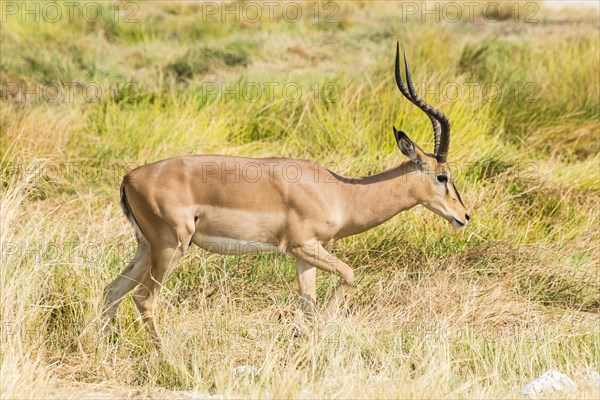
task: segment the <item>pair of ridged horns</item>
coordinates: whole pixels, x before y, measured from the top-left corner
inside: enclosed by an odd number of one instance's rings
[[[434,145],[434,153],[438,162],[442,163],[446,162],[449,148],[450,132],[450,123],[447,117],[444,113],[428,104],[421,98],[417,94],[413,84],[407,59],[404,52],[404,61],[407,86],[409,87],[404,86],[400,70],[400,58],[399,43],[397,43],[397,48],[395,66],[395,77],[398,88],[403,95],[425,113],[429,118],[433,126],[435,147]]]

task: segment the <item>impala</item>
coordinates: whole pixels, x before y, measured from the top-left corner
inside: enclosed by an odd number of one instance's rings
[[[426,103],[415,91],[405,54],[404,63],[407,86],[403,82],[400,70],[399,45],[397,47],[395,69],[396,83],[401,93],[428,116],[432,123],[435,143],[434,154],[426,153],[404,133],[392,128],[399,150],[410,160],[396,167],[375,175],[359,178],[344,177],[311,161],[283,158],[254,159],[215,155],[200,155],[172,158],[141,166],[125,176],[120,189],[122,210],[134,228],[138,244],[137,256],[104,291],[103,328],[107,329],[122,298],[137,286],[133,298],[154,345],[160,349],[160,340],[154,314],[157,295],[170,272],[191,244],[219,254],[241,254],[262,251],[273,251],[287,253],[295,258],[302,308],[308,316],[312,315],[316,301],[316,268],[339,275],[340,281],[327,307],[331,312],[343,296],[346,288],[353,283],[354,273],[350,267],[327,250],[335,240],[366,231],[381,224],[401,212],[420,204],[447,220],[454,228],[467,225],[469,216],[452,180],[447,159],[449,146],[450,124],[445,114]]]

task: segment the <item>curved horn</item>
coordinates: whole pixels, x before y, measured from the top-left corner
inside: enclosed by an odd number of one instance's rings
[[[408,89],[404,85],[401,75],[400,68],[399,43],[397,41],[397,48],[395,66],[395,77],[397,85],[401,93],[410,101],[424,111],[429,118],[432,124],[434,133],[434,154],[438,154],[440,144],[441,136],[441,129],[440,122],[431,114],[425,109],[418,104],[412,96]]]
[[[404,53],[405,68],[408,91],[412,99],[412,102],[425,112],[428,116],[433,117],[437,120],[441,128],[439,134],[436,131],[434,125],[434,133],[436,145],[434,152],[439,163],[440,162],[446,162],[449,148],[450,132],[450,123],[447,117],[444,113],[428,104],[418,96],[412,82],[408,62],[405,54]]]

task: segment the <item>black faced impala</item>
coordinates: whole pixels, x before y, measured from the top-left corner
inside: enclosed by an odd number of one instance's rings
[[[328,309],[335,309],[345,290],[353,282],[354,274],[351,267],[326,250],[335,240],[366,231],[417,205],[422,205],[439,215],[455,227],[463,227],[468,223],[469,215],[452,181],[447,159],[450,135],[450,123],[446,116],[419,97],[414,88],[406,56],[404,60],[406,87],[401,77],[399,49],[397,48],[395,68],[396,83],[401,93],[428,116],[432,123],[435,143],[434,154],[426,153],[403,132],[392,129],[399,149],[409,160],[393,168],[372,176],[357,178],[344,177],[307,160],[280,158],[257,159],[215,155],[197,155],[167,159],[139,167],[126,175],[121,186],[121,205],[126,216],[134,227],[138,248],[136,257],[105,290],[103,317],[105,330],[113,317],[122,298],[133,289],[138,287],[133,297],[155,346],[160,349],[160,340],[154,314],[157,295],[170,272],[187,249],[193,244],[210,251],[222,254],[239,254],[263,251],[284,252],[295,258],[300,292],[305,312],[312,315],[316,299],[316,268],[338,274],[340,283],[328,305]]]

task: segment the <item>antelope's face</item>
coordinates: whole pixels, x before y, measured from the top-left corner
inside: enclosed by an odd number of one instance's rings
[[[397,130],[394,127],[394,133],[400,150],[416,164],[419,177],[413,191],[419,202],[419,203],[448,221],[453,227],[458,228],[464,227],[468,222],[470,217],[455,186],[451,177],[451,172],[448,163],[438,161],[435,155],[426,153],[415,144],[402,132]]]
[[[395,65],[395,76],[397,85],[401,93],[428,116],[432,124],[435,143],[434,155],[426,153],[410,140],[406,134],[394,128],[394,134],[400,150],[416,164],[421,175],[419,182],[413,190],[418,199],[419,203],[449,221],[453,227],[459,228],[465,226],[468,222],[470,217],[451,178],[451,172],[446,160],[448,155],[450,136],[450,122],[444,113],[428,104],[417,94],[413,84],[407,59],[405,54],[404,63],[407,86],[404,86],[400,70],[400,57],[398,44]]]
[[[439,215],[450,222],[453,227],[458,228],[466,226],[470,218],[454,183],[451,177],[450,169],[447,163],[439,164],[435,158],[429,157],[434,161],[425,167],[422,175],[422,179],[425,183],[424,188],[424,199],[422,203],[425,207]]]

